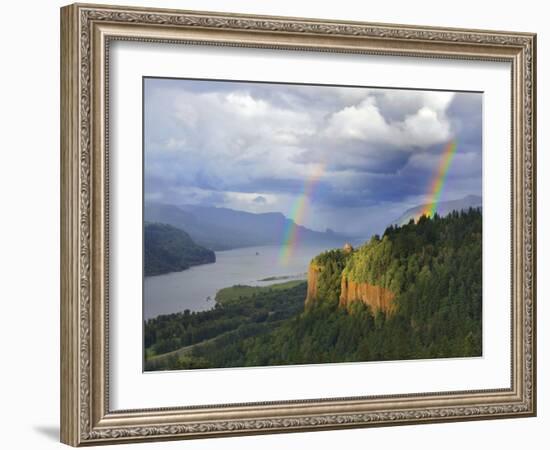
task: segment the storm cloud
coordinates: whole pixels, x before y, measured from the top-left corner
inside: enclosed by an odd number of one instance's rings
[[[286,215],[310,178],[319,178],[309,200],[304,225],[316,229],[331,228],[340,231],[357,234],[377,231],[409,207],[425,202],[431,180],[437,171],[444,146],[453,139],[458,145],[442,194],[442,200],[453,200],[470,194],[481,195],[482,157],[482,94],[476,93],[214,81],[146,78],[144,93],[144,166],[146,199],[175,204],[189,203],[221,206],[253,212],[279,211]]]

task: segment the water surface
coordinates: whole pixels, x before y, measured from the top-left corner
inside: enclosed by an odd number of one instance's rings
[[[281,246],[268,246],[252,247],[216,252],[216,263],[196,266],[184,271],[149,277],[144,279],[144,315],[145,319],[151,318],[161,314],[180,312],[186,309],[193,311],[200,311],[209,309],[214,306],[216,292],[220,289],[238,284],[259,286],[272,284],[286,281],[290,279],[305,279],[309,263],[314,256],[332,247],[328,243],[327,246],[319,246],[305,245],[296,247],[288,261],[284,264],[279,260]],[[260,281],[272,277],[290,277],[284,279]]]

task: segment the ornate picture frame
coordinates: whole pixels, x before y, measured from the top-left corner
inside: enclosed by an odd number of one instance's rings
[[[285,432],[532,416],[536,413],[536,35],[529,33],[441,28],[218,13],[75,4],[61,8],[61,441],[73,446]],[[511,241],[511,383],[509,388],[320,399],[246,402],[230,404],[130,410],[113,410],[110,406],[109,363],[109,108],[109,46],[116,41],[129,41],[250,48],[426,58],[508,62],[511,67]]]

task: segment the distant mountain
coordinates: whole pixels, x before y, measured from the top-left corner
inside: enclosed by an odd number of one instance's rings
[[[277,244],[282,242],[285,228],[293,224],[292,220],[287,218],[281,213],[267,213],[257,214],[225,208],[191,205],[170,205],[154,203],[146,203],[145,208],[145,220],[151,222],[159,222],[168,224],[186,231],[196,243],[213,250],[225,250],[235,248],[264,245]],[[339,246],[346,241],[346,237],[331,230],[324,232],[315,231],[302,226],[297,226],[301,243],[315,244],[329,242]]]
[[[202,264],[215,262],[216,258],[214,252],[196,244],[187,233],[177,228],[170,225],[159,223],[145,223],[144,230],[144,271],[146,276],[152,275],[156,275],[184,270],[192,266]]]
[[[228,237],[224,238],[225,227],[212,224],[204,225],[196,216],[173,205],[153,203],[146,203],[144,209],[144,220],[150,222],[156,222],[168,224],[185,231],[196,243],[212,250],[222,250],[236,247],[228,244]]]
[[[473,195],[469,195],[461,199],[437,203],[437,214],[442,217],[446,216],[453,211],[466,211],[470,208],[478,208],[482,206],[482,198],[479,196]],[[403,213],[400,217],[393,221],[391,224],[400,226],[408,223],[411,219],[415,219],[424,209],[428,205],[424,204],[425,205],[419,205],[409,209]]]

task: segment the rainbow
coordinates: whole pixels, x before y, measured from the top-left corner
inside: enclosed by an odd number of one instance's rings
[[[428,196],[429,200],[427,204],[425,204],[417,219],[424,215],[431,218],[435,215],[437,208],[446,179],[450,165],[456,152],[457,144],[455,140],[453,140],[447,144],[440,159],[439,165],[430,185],[430,187]]]
[[[324,164],[317,164],[310,176],[305,180],[302,192],[293,202],[288,216],[289,220],[287,220],[283,234],[283,238],[279,256],[279,260],[281,264],[286,265],[289,261],[298,243],[299,235],[299,225],[303,223],[308,204],[314,191],[314,189],[322,175],[324,170]]]

